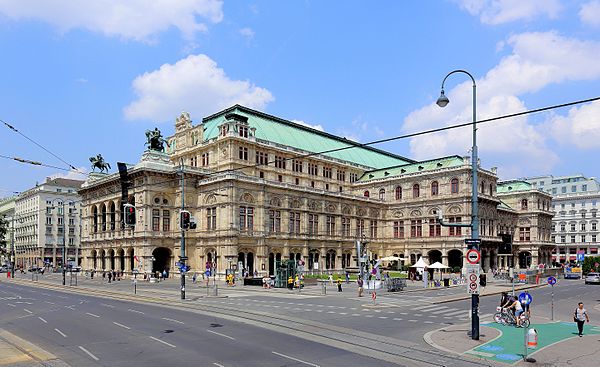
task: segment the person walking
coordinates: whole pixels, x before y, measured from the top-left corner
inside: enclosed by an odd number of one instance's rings
[[[287,284],[289,289],[292,290],[293,290],[293,282],[294,282],[292,277],[291,274],[288,278]]]
[[[338,292],[342,292],[342,280],[340,276],[338,276],[337,282]]]
[[[109,272],[108,275],[108,283],[111,283],[112,276],[112,272]]]
[[[359,276],[357,280],[358,290],[358,297],[362,297],[363,295],[363,287],[364,283],[362,279]]]
[[[583,337],[583,330],[584,324],[587,320],[588,324],[590,322],[589,317],[587,311],[583,306],[583,302],[579,302],[577,307],[574,312],[573,317],[574,315],[574,320],[577,324],[579,337]]]

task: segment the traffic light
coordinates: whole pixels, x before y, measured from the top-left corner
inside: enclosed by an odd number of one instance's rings
[[[124,204],[124,213],[125,213],[124,217],[124,221],[126,225],[134,226],[136,223],[136,211],[135,207],[131,204]]]
[[[186,229],[190,228],[191,217],[191,213],[188,211],[182,210],[180,213],[180,228],[182,229]]]

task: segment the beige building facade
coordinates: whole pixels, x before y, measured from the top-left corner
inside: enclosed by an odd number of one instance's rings
[[[179,213],[182,201],[181,174],[183,169],[184,208],[191,212],[199,227],[185,232],[186,254],[193,271],[203,272],[207,267],[215,267],[219,275],[239,264],[251,273],[274,274],[275,262],[291,258],[305,261],[307,271],[337,271],[357,265],[356,239],[367,240],[369,250],[374,258],[397,255],[413,263],[421,256],[431,262],[439,261],[454,268],[462,268],[465,249],[464,240],[470,236],[470,229],[443,227],[436,222],[437,212],[442,211],[445,222],[470,223],[471,191],[471,166],[469,157],[452,156],[419,162],[387,152],[371,148],[264,113],[236,105],[193,124],[186,112],[176,119],[174,135],[168,138],[169,146],[165,152],[146,151],[138,164],[128,167],[129,183],[127,198],[122,195],[119,174],[92,174],[80,190],[83,203],[83,255],[85,268],[152,271],[173,270],[180,253]],[[514,192],[500,194],[496,170],[480,168],[479,210],[484,268],[516,266],[521,252],[529,251],[530,265],[539,263],[548,238],[513,245],[510,254],[501,256],[498,252],[503,232],[515,234],[525,217],[549,234],[551,217],[548,195],[531,191],[530,195],[548,201],[542,211],[522,210],[511,205]],[[121,226],[123,203],[135,204],[138,221],[134,227]]]

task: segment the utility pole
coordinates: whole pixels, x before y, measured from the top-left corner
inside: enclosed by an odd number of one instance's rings
[[[180,223],[181,231],[181,242],[180,263],[181,285],[181,299],[184,300],[185,298],[185,261],[187,258],[185,255],[185,229],[182,222]],[[183,158],[180,158],[180,164],[181,186],[181,211],[183,212],[185,207],[184,192],[184,165]],[[181,222],[181,215],[180,220]]]
[[[15,274],[15,264],[16,260],[15,249],[15,217],[13,213],[12,219],[12,223],[11,244],[11,275],[14,280]]]
[[[62,284],[64,287],[66,284],[66,263],[67,259],[66,252],[66,236],[65,215],[65,209],[64,200],[62,200],[63,222],[62,220],[63,236],[63,255],[63,262],[62,271],[63,275]]]

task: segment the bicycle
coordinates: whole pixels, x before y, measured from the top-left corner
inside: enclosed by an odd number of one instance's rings
[[[495,322],[504,325],[516,325],[516,318],[510,310],[506,308],[498,307],[496,309],[496,313],[494,317]],[[519,317],[520,321],[520,327],[525,327],[525,328],[529,327],[530,323],[529,317],[527,312],[523,312]]]

